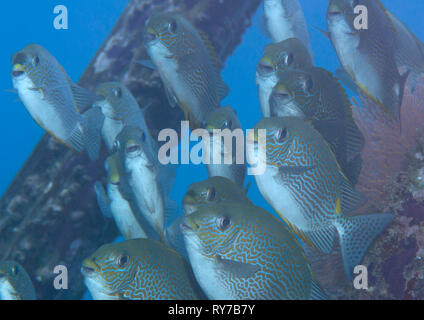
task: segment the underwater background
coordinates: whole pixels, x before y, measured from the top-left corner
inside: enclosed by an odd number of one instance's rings
[[[4,14],[1,23],[7,45],[1,53],[1,78],[0,87],[4,89],[11,88],[10,69],[10,58],[12,54],[29,43],[39,43],[48,48],[63,66],[74,81],[78,79],[116,22],[128,2],[124,0],[88,0],[61,1],[60,4],[67,6],[69,13],[69,30],[54,30],[53,25],[53,9],[58,1],[48,0],[40,3],[30,1],[4,2]],[[262,6],[260,6],[249,28],[243,36],[243,41],[226,63],[222,73],[223,78],[231,90],[229,95],[222,101],[222,105],[230,105],[236,110],[243,128],[252,128],[261,116],[255,80],[256,65],[261,57],[265,45],[272,41],[265,37],[261,26]],[[0,149],[9,156],[1,158],[3,172],[0,182],[0,195],[4,192],[44,133],[43,129],[35,123],[15,94],[2,91],[0,114],[3,124],[1,131]],[[340,65],[331,43],[315,27],[325,30],[325,13],[327,9],[328,0],[300,0],[309,29],[315,65],[334,71]],[[394,12],[421,40],[424,30],[424,20],[416,12],[424,12],[424,2],[417,0],[404,1],[400,0],[383,1],[387,9]],[[208,177],[206,167],[189,164],[179,167],[172,197],[178,203],[190,184]],[[253,182],[249,194],[254,203],[272,212],[271,207],[260,195]],[[253,181],[253,177],[248,176],[246,182]]]
[[[30,43],[40,43],[54,55],[73,80],[77,81],[114,26],[128,2],[123,0],[85,0],[54,1],[48,0],[39,3],[28,1],[5,2],[2,6],[3,12],[1,22],[4,43],[1,54],[1,69],[0,88],[4,89],[0,94],[0,114],[2,121],[0,147],[2,151],[1,166],[3,170],[0,181],[0,194],[4,193],[11,182],[44,134],[44,130],[36,124],[16,95],[6,90],[12,87],[10,76],[10,58],[12,54]],[[252,24],[243,35],[242,42],[227,60],[221,74],[225,82],[231,89],[230,94],[222,101],[221,106],[229,105],[236,110],[243,129],[252,128],[261,117],[255,78],[256,66],[262,55],[264,46],[272,41],[264,36],[260,22],[263,10],[261,5],[252,20]],[[315,27],[326,31],[325,16],[329,0],[300,0],[309,29],[314,62],[318,66],[333,72],[341,65],[331,44]],[[424,40],[424,21],[419,13],[424,13],[424,2],[419,0],[388,0],[382,1],[387,9],[394,13],[419,39]],[[175,183],[172,189],[171,198],[179,205],[190,184],[208,178],[206,166],[189,164],[178,167]],[[69,21],[69,30],[54,30],[53,25],[53,7],[58,4],[62,4],[68,7]],[[246,183],[252,182],[248,194],[254,204],[275,214],[271,207],[259,193],[253,176],[246,176]]]

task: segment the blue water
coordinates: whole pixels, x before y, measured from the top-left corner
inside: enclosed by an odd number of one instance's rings
[[[13,2],[9,1],[2,3],[2,18],[0,22],[2,33],[3,48],[0,52],[0,118],[2,122],[0,129],[0,148],[2,152],[1,164],[0,195],[4,192],[43,134],[43,130],[34,122],[15,94],[3,91],[12,87],[10,76],[10,58],[12,54],[31,42],[39,43],[47,48],[63,66],[71,78],[77,81],[85,68],[110,31],[128,2],[127,0],[66,0],[62,1],[46,0],[39,2],[26,0]],[[262,11],[261,7],[253,19],[253,24],[243,37],[243,42],[228,60],[222,74],[225,81],[231,88],[229,96],[223,101],[223,105],[231,105],[237,112],[244,129],[253,127],[261,116],[254,77],[256,65],[261,56],[264,45],[271,42],[261,34],[258,22]],[[315,63],[333,72],[338,65],[337,57],[330,43],[315,27],[326,30],[325,11],[329,0],[300,0],[309,28]],[[420,39],[424,39],[424,20],[416,12],[424,12],[424,0],[391,0],[383,2],[387,8],[396,14]],[[207,177],[207,172],[204,166],[185,165],[179,168],[172,198],[178,201],[190,183]],[[53,7],[59,4],[67,5],[69,13],[69,30],[56,30],[53,26]],[[253,182],[249,195],[255,203],[270,209],[258,193]],[[250,176],[247,181],[253,181]]]

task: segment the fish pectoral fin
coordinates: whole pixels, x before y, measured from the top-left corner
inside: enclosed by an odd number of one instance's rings
[[[29,87],[28,90],[32,91],[36,91],[34,92],[38,91],[41,93],[41,97],[43,101],[45,97],[44,89],[45,91],[45,88],[43,87]]]
[[[363,194],[354,189],[353,185],[344,178],[341,184],[340,207],[341,211],[344,215],[348,215],[358,209],[363,205],[364,205],[367,199]]]
[[[156,68],[152,61],[150,60],[138,60],[135,62],[149,69],[153,70],[157,69]]]
[[[329,31],[326,31],[318,27],[314,26],[311,26],[325,36],[326,38],[330,40],[330,38],[331,36]]]
[[[178,105],[178,100],[176,96],[173,91],[169,88],[166,88],[165,90],[168,101],[171,107],[174,108]]]
[[[235,277],[240,278],[247,278],[251,277],[257,272],[260,270],[260,266],[252,264],[240,262],[223,258],[219,255],[217,255],[216,258],[216,262],[219,267],[225,272],[230,274]]]
[[[99,207],[101,211],[104,216],[110,218],[112,217],[112,213],[110,209],[110,200],[107,195],[102,184],[98,181],[97,181],[94,186],[95,192],[96,192],[97,202]]]

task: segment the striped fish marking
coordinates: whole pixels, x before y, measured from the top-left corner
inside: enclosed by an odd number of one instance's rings
[[[314,281],[310,268],[302,248],[290,230],[276,218],[262,209],[254,206],[240,203],[225,203],[205,206],[186,218],[182,227],[191,264],[197,280],[207,296],[211,299],[312,299],[316,298],[311,289]]]
[[[384,228],[394,219],[392,214],[384,214],[364,215],[360,217],[346,215],[352,208],[357,208],[363,196],[356,192],[341,170],[331,149],[321,135],[307,122],[300,118],[270,118],[262,119],[255,128],[267,130],[266,173],[261,176],[255,176],[260,192],[281,217],[289,224],[302,240],[305,240],[324,253],[332,252],[335,231],[339,233],[346,274],[350,279],[354,267],[360,263],[367,248]]]
[[[138,300],[164,299],[171,300],[197,299],[196,289],[186,261],[176,252],[168,248],[161,243],[151,239],[135,239],[118,243],[108,244],[101,247],[91,256],[84,260],[81,269],[88,287],[94,297],[98,296],[94,290],[95,286],[90,285],[90,281],[96,281],[98,288],[104,292],[119,299]]]

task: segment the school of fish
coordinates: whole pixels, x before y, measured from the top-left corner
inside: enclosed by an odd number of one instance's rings
[[[326,17],[327,31],[321,31],[327,36],[339,58],[341,69],[334,74],[314,64],[308,28],[299,0],[263,0],[263,27],[271,39],[257,65],[255,79],[258,89],[258,105],[263,117],[246,135],[246,144],[252,145],[243,153],[248,163],[261,164],[267,170],[254,176],[258,190],[275,212],[269,212],[255,205],[248,197],[249,185],[244,185],[248,168],[246,161],[238,164],[235,144],[228,148],[214,132],[243,132],[235,106],[220,106],[230,89],[222,80],[217,56],[206,34],[199,30],[182,14],[169,12],[155,14],[147,20],[142,40],[150,60],[137,61],[160,76],[169,104],[182,110],[191,130],[203,129],[207,136],[203,151],[210,159],[227,157],[231,162],[206,163],[209,179],[191,184],[181,201],[182,211],[171,222],[169,217],[179,209],[169,196],[178,168],[161,163],[158,154],[159,146],[146,125],[145,112],[149,105],[140,107],[128,88],[118,82],[101,83],[93,93],[74,83],[56,59],[42,45],[30,44],[11,57],[11,77],[18,96],[34,120],[55,139],[74,151],[86,151],[91,160],[98,160],[102,142],[109,154],[104,164],[105,178],[93,185],[99,207],[106,219],[113,219],[125,241],[105,244],[80,263],[84,282],[93,299],[105,300],[258,299],[331,299],[331,294],[318,283],[303,247],[304,242],[320,253],[331,254],[338,238],[347,282],[352,280],[354,267],[360,264],[370,245],[395,218],[391,212],[363,213],[360,209],[368,199],[354,188],[361,170],[364,137],[353,120],[351,105],[343,85],[349,82],[358,94],[365,95],[399,122],[404,85],[408,76],[416,77],[424,72],[424,45],[405,25],[378,0],[329,0]],[[0,266],[0,299],[35,299],[36,295],[30,277],[20,264],[14,261],[1,261]],[[369,24],[367,29],[357,30],[354,25],[355,7],[361,5],[368,8]],[[261,141],[261,129],[266,133]]]

